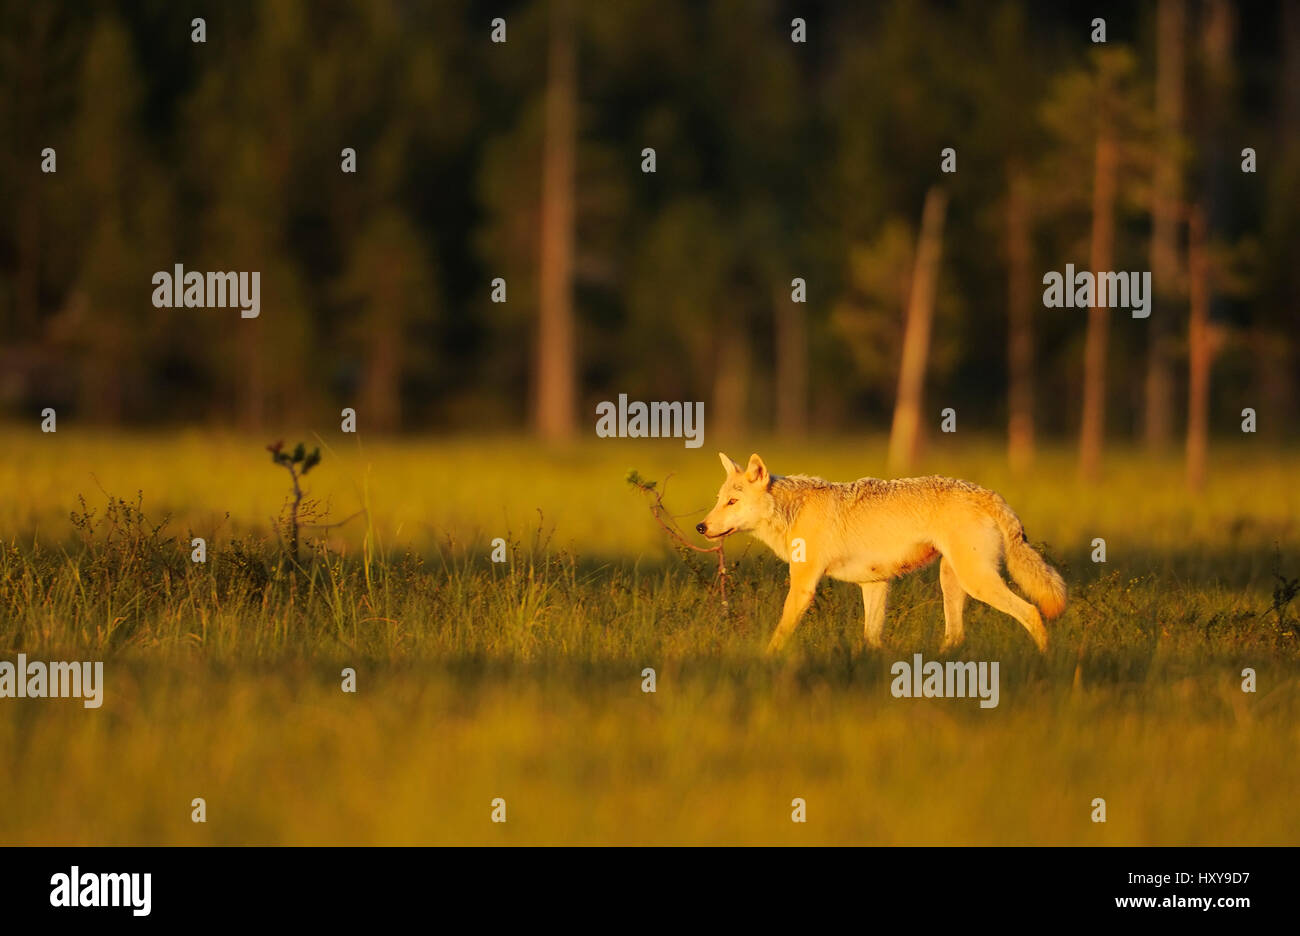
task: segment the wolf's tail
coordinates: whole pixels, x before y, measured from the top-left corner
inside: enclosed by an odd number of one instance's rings
[[[1045,561],[1041,555],[1029,545],[1024,529],[1018,517],[1000,496],[995,495],[992,513],[1004,537],[1006,566],[1010,576],[1048,619],[1055,618],[1065,610],[1067,596],[1066,585],[1061,575]]]

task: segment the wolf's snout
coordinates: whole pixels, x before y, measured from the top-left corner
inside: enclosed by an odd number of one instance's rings
[[[696,531],[702,535],[705,535],[707,531],[707,526],[705,522],[701,522],[696,525]]]

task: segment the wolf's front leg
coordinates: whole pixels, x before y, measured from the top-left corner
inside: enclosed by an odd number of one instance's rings
[[[888,581],[861,583],[865,614],[865,638],[868,647],[877,648],[882,647],[882,636],[885,618],[887,595],[889,585]]]
[[[820,577],[820,571],[810,569],[807,563],[792,563],[790,587],[785,601],[781,620],[769,643],[766,652],[770,655],[779,651],[795,628],[814,597],[816,585]]]

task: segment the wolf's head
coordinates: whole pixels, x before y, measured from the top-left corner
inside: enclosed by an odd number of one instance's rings
[[[751,455],[747,468],[742,469],[726,455],[720,452],[719,456],[727,476],[720,489],[716,505],[696,528],[698,532],[709,538],[719,538],[734,532],[751,532],[771,515],[772,500],[769,488],[771,477],[761,458],[756,454]]]

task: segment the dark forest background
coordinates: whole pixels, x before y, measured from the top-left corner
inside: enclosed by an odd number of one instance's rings
[[[1010,436],[1013,459],[1030,457],[1036,437],[1129,439],[1156,447],[1182,445],[1187,433],[1238,434],[1244,406],[1258,410],[1261,436],[1295,438],[1300,284],[1300,4],[1173,0],[1145,3],[923,2],[419,2],[3,3],[0,20],[0,418],[29,420],[47,405],[86,423],[135,426],[198,422],[264,431],[289,421],[331,425],[351,405],[366,431],[524,430],[552,440],[590,433],[598,400],[705,400],[709,432],[818,432],[889,427],[906,393],[900,359],[907,329],[929,324],[919,375],[926,425],[952,405],[966,430]],[[1157,293],[1151,319],[1042,306],[1042,275],[1102,259],[1104,269],[1153,271]],[[236,309],[154,309],[150,276],[179,262],[189,270],[261,271],[262,316],[242,321]],[[357,173],[340,172],[342,148],[357,150]],[[956,149],[956,174],[939,171],[944,147]],[[57,150],[57,173],[41,172],[43,148]],[[206,19],[206,43],[191,42],[193,16]],[[806,280],[807,303],[791,302],[793,277]],[[1258,172],[1242,172],[1242,148],[1256,150]],[[1093,18],[1105,17],[1107,42],[1091,42]],[[508,302],[491,301],[493,278],[506,280]],[[490,41],[495,17],[506,20],[506,43]],[[794,18],[805,20],[807,43],[791,42]],[[642,172],[643,148],[656,150],[656,173]]]

